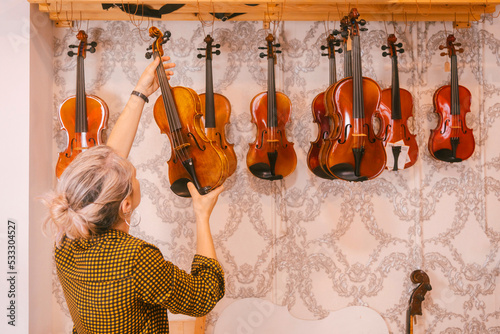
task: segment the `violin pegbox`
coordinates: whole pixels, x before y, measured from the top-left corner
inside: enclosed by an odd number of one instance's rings
[[[363,31],[367,31],[368,29],[364,27],[367,23],[366,20],[362,19],[361,18],[358,22],[358,19],[360,15],[356,8],[352,8],[351,11],[348,16],[347,24],[348,26],[351,30],[351,36],[359,36],[359,32]]]
[[[440,50],[444,50],[445,48],[449,51],[447,52],[443,52],[439,55],[443,56],[447,56],[447,54],[450,58],[455,55],[456,57],[456,53],[463,53],[465,49],[461,48],[457,49],[454,47],[461,47],[461,43],[453,43],[457,40],[453,34],[449,34],[447,38],[446,45],[440,45],[439,48]]]
[[[80,30],[77,35],[77,39],[81,41],[79,45],[69,45],[69,48],[78,48],[78,52],[74,53],[71,49],[68,53],[67,52],[68,56],[73,57],[74,55],[78,55],[83,57],[84,59],[87,51],[91,52],[89,53],[94,53],[96,50],[97,42],[94,41],[90,43],[87,43],[88,35],[82,30]],[[90,45],[90,49],[84,49],[89,45]]]
[[[336,35],[341,34],[341,32],[337,30],[333,30],[331,34],[327,37],[327,44],[329,45],[323,45],[321,46],[321,50],[328,50],[328,53],[322,53],[321,56],[328,56],[329,58],[333,58],[335,52],[339,53],[339,54],[343,52],[342,48],[335,49],[335,47],[341,46],[340,45],[342,41],[342,40],[335,37]]]
[[[383,50],[389,50],[389,52],[383,52],[382,55],[384,57],[389,56],[393,57],[397,57],[397,53],[404,53],[404,49],[402,48],[403,44],[401,42],[396,44],[397,39],[395,35],[394,34],[390,34],[387,39],[387,45],[383,45],[381,48]]]
[[[156,41],[146,49],[149,50],[153,50],[150,52],[146,52],[145,56],[148,60],[149,59],[151,58],[155,51],[158,52],[159,56],[163,56],[163,49],[162,45],[163,45],[168,42],[171,36],[171,35],[170,31],[166,31],[162,34],[160,30],[154,26],[149,29],[149,33],[150,37],[155,38],[156,38]]]
[[[213,39],[210,35],[207,35],[204,40],[205,44],[206,42],[206,47],[204,48],[197,48],[197,50],[206,50],[206,51],[205,55],[201,54],[201,53],[196,56],[200,59],[204,57],[208,59],[212,59],[212,54],[219,55],[221,54],[220,50],[217,50],[220,48],[220,44],[216,44],[214,45],[212,44],[214,40]],[[212,51],[213,48],[217,49],[216,51]]]
[[[259,55],[260,58],[263,58],[267,56],[269,58],[274,58],[276,64],[276,59],[275,54],[279,54],[283,52],[279,50],[275,50],[273,49],[281,47],[280,43],[273,44],[274,40],[274,35],[270,34],[266,37],[267,47],[258,47],[258,49],[263,49],[267,50],[267,54],[262,52]]]

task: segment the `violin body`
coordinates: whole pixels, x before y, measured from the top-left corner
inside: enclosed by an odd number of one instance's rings
[[[413,116],[413,102],[411,93],[404,89],[399,88],[399,92],[401,99],[401,119],[395,119],[391,117],[392,103],[392,89],[390,88],[382,90],[381,94],[380,115],[384,119],[384,123],[388,125],[389,130],[387,131],[383,141],[384,146],[386,146],[390,143],[394,144],[402,141],[406,147],[408,145],[408,155],[409,161],[402,166],[397,165],[397,155],[400,154],[394,152],[397,147],[393,146],[394,164],[392,170],[406,169],[414,165],[418,159],[418,145],[416,140],[416,136],[409,131],[407,123],[409,118]]]
[[[330,172],[338,178],[349,181],[363,181],[373,179],[382,173],[385,168],[386,160],[386,154],[381,140],[376,137],[380,134],[373,134],[372,120],[375,116],[381,119],[381,123],[384,124],[378,111],[380,103],[381,90],[378,84],[370,78],[363,77],[362,81],[363,91],[364,118],[356,117],[353,105],[353,79],[349,77],[338,82],[334,89],[327,91],[326,99],[334,101],[335,109],[339,116],[340,128],[327,157],[327,165]]]
[[[62,130],[66,132],[67,136],[66,151],[60,152],[56,168],[56,176],[59,178],[68,165],[74,160],[79,153],[90,147],[103,144],[102,134],[103,130],[107,128],[107,124],[109,112],[106,103],[98,97],[93,95],[86,95],[87,115],[88,132],[83,134],[75,131],[77,120],[77,116],[75,112],[76,108],[76,96],[72,96],[63,101],[58,114]]]
[[[190,157],[200,186],[198,190],[202,193],[206,193],[219,186],[226,180],[228,168],[227,161],[224,155],[214,142],[208,139],[203,130],[201,106],[200,98],[192,89],[185,87],[173,87],[171,90],[173,98],[177,107],[179,119],[182,126],[180,130],[171,130],[167,115],[165,111],[165,105],[161,95],[157,100],[154,106],[154,118],[162,133],[168,134],[172,149],[171,159],[167,162],[168,168],[168,173],[172,191],[182,197],[191,197],[187,188],[187,182],[193,182],[193,178],[186,165],[180,157],[183,156]],[[178,145],[180,139],[184,144]]]
[[[475,142],[472,129],[468,128],[465,121],[465,117],[466,113],[470,112],[471,100],[471,94],[469,90],[462,86],[458,86],[460,106],[460,115],[453,115],[451,111],[451,85],[441,86],[435,93],[433,99],[435,111],[439,116],[439,120],[435,129],[431,130],[431,133],[428,144],[429,151],[434,158],[448,162],[459,162],[467,159],[474,153],[475,147]],[[458,145],[452,145],[454,140]]]
[[[276,91],[276,103],[277,127],[270,127],[267,121],[268,92],[262,92],[253,98],[250,106],[252,118],[252,122],[257,126],[257,134],[255,142],[249,144],[249,150],[247,154],[247,165],[253,175],[270,180],[280,179],[289,175],[295,170],[297,160],[294,148],[294,144],[288,141],[286,137],[285,128],[286,124],[289,120],[291,109],[291,100],[284,94]],[[276,154],[276,160],[270,159],[270,155]]]
[[[234,144],[229,143],[226,138],[225,131],[226,125],[230,123],[231,105],[228,99],[223,95],[215,93],[213,95],[215,110],[215,118],[216,128],[205,128],[205,132],[208,139],[221,149],[227,158],[228,170],[228,176],[232,175],[236,171],[237,163],[237,158],[234,149]],[[199,94],[202,110],[206,110],[206,94]]]

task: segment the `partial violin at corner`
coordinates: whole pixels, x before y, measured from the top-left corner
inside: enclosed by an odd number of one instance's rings
[[[274,36],[270,34],[266,37],[267,47],[262,47],[262,49],[267,49],[267,55],[261,52],[260,57],[268,57],[268,88],[267,92],[263,92],[254,97],[250,106],[252,117],[252,122],[257,125],[257,137],[255,141],[249,145],[249,150],[247,154],[247,165],[251,173],[255,176],[259,178],[272,181],[284,178],[294,171],[297,163],[297,159],[293,144],[287,140],[285,130],[286,123],[288,122],[291,110],[291,101],[284,93],[276,92],[275,85],[275,74],[274,69],[276,53],[282,53],[273,49],[280,46],[279,44],[273,44],[274,40]]]
[[[78,52],[69,51],[67,55],[72,56],[77,55],[77,70],[76,95],[68,97],[61,105],[58,115],[62,130],[66,131],[67,135],[67,146],[65,151],[59,153],[59,157],[56,166],[56,176],[59,178],[68,165],[76,158],[78,154],[93,146],[100,145],[103,143],[102,136],[103,129],[107,129],[107,124],[109,112],[106,103],[100,98],[94,95],[87,95],[85,91],[84,60],[86,57],[86,51],[94,53],[97,42],[87,43],[88,35],[82,30],[78,32],[77,37],[80,42],[79,45],[70,45],[69,48],[78,48]],[[86,48],[90,45],[89,49]]]
[[[389,34],[387,41],[387,45],[382,46],[382,50],[389,50],[389,52],[383,52],[383,57],[390,56],[392,63],[392,87],[382,90],[381,97],[380,112],[386,123],[385,135],[383,141],[386,148],[387,160],[387,169],[396,171],[402,169],[408,168],[414,165],[418,158],[418,146],[416,140],[416,136],[410,132],[407,123],[409,118],[413,116],[413,102],[411,93],[404,89],[400,88],[397,53],[403,53],[402,43],[396,43],[397,39],[394,34]]]
[[[200,99],[197,93],[192,89],[180,86],[171,88],[162,63],[160,63],[156,69],[159,84],[162,95],[158,98],[154,106],[154,118],[162,133],[166,133],[171,143],[171,156],[168,162],[168,173],[172,191],[177,195],[183,197],[191,197],[187,186],[187,182],[193,182],[200,194],[205,194],[223,184],[228,174],[228,167],[227,158],[220,148],[205,135],[201,121],[202,116]],[[150,48],[151,52],[146,53],[147,58],[163,56],[163,46],[168,40],[170,36],[170,31],[164,35],[155,27],[151,27],[149,31],[151,37],[156,39]]]
[[[447,38],[446,46],[439,46],[441,50],[447,48],[448,52],[442,52],[441,56],[448,55],[451,59],[451,84],[440,87],[435,93],[433,99],[435,111],[439,116],[439,120],[435,129],[431,130],[431,134],[429,138],[428,147],[431,156],[439,160],[447,162],[460,162],[467,159],[473,154],[475,147],[475,142],[472,129],[468,128],[466,124],[466,114],[470,112],[471,98],[471,94],[469,90],[458,83],[457,57],[456,53],[464,52],[462,48],[456,50],[454,46],[461,46],[461,43],[454,43],[456,39],[451,33]]]

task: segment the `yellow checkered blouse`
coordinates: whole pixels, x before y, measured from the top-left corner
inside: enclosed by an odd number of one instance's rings
[[[55,249],[55,256],[57,271],[74,324],[73,333],[84,334],[92,333],[121,334],[150,333],[160,334],[169,332],[168,326],[167,309],[173,313],[180,313],[196,317],[206,315],[224,295],[224,275],[218,261],[195,254],[191,269],[191,275],[181,270],[170,262],[166,261],[157,247],[121,231],[110,230],[105,233],[89,239],[64,240],[60,247]]]

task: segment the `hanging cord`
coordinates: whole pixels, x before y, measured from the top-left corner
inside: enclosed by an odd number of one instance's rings
[[[139,0],[137,0],[136,3],[136,9],[134,13],[130,13],[130,11],[126,11],[129,17],[129,20],[135,28],[134,30],[137,30],[140,37],[143,42],[148,42],[151,40],[143,37],[143,33],[145,32],[147,37],[150,34],[148,33],[151,22],[150,18],[148,18],[146,28],[144,29],[141,28],[142,24],[144,21],[144,2],[141,3],[141,16],[140,20],[135,20],[133,17],[137,15],[139,7]],[[122,7],[123,9],[125,5],[123,0],[122,1]],[[129,8],[130,10],[130,6],[128,3]]]
[[[215,21],[215,10],[213,2],[211,0],[212,10],[212,20],[211,22],[203,20],[202,13],[201,15],[201,10],[200,6],[199,1],[197,1],[198,13],[198,18],[201,24],[204,36],[206,36],[207,35],[205,29],[205,27],[212,27],[212,33],[211,31],[212,36],[213,36]]]
[[[418,14],[425,17],[429,16],[431,11],[432,4],[432,0],[429,0],[429,10],[428,8],[429,13],[426,14],[420,13],[420,9],[419,7],[418,0],[415,0],[417,9],[417,14]]]

